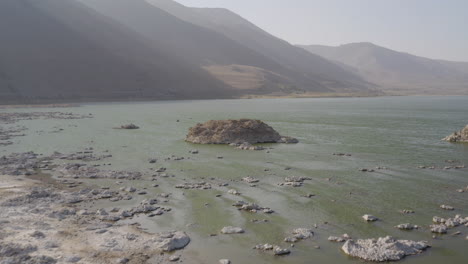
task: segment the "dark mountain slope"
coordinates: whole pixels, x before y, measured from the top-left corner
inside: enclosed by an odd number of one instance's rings
[[[63,1],[59,0],[1,0],[0,5],[0,30],[1,34],[0,49],[0,101],[5,101],[78,100],[148,99],[215,98],[232,96],[233,91],[200,68],[188,64],[182,60],[177,60],[161,51],[147,45],[146,41],[137,34],[117,23],[72,0]]]
[[[251,66],[275,73],[283,77],[278,80],[277,86],[295,86],[314,91],[331,91],[315,80],[307,77],[267,56],[225,36],[225,35],[207,28],[198,26],[180,19],[150,4],[144,0],[79,0],[84,4],[132,29],[152,41],[152,45],[164,48],[167,54],[180,57],[203,66],[211,66],[242,65]],[[215,70],[211,72],[216,76],[220,77]]]
[[[303,78],[317,82],[331,89],[337,90],[350,89],[365,90],[374,86],[366,82],[360,77],[321,57],[308,53],[303,50],[269,34],[238,15],[228,10],[219,8],[189,8],[179,4],[171,0],[147,0],[147,1],[181,19],[194,24],[213,30],[267,57],[272,59],[286,68],[296,73]]]

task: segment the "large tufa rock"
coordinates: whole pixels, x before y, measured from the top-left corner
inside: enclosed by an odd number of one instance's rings
[[[283,137],[271,127],[265,123],[259,120],[245,119],[240,119],[238,120],[213,120],[200,124],[200,123],[189,129],[189,132],[186,138],[186,141],[199,144],[240,144],[247,143],[251,144],[260,143],[297,143],[296,139],[288,137]]]
[[[449,142],[463,142],[468,143],[468,125],[461,130],[456,132],[442,139]]]
[[[418,254],[430,246],[426,242],[422,241],[417,242],[408,240],[396,240],[389,236],[376,239],[367,239],[349,240],[343,245],[342,250],[348,255],[370,261],[380,262],[387,261],[395,261],[400,260],[406,256]]]

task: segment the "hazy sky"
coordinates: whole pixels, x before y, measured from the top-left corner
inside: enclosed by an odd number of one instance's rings
[[[313,44],[338,45],[353,42],[370,42],[393,49],[432,58],[462,61],[468,61],[468,0],[175,0],[185,5],[196,7],[223,7],[232,10],[267,31],[294,44]]]

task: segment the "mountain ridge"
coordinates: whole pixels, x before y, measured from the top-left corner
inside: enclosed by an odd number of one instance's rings
[[[310,52],[335,62],[340,63],[352,68],[364,78],[368,81],[379,84],[385,91],[395,91],[412,93],[457,94],[461,93],[468,94],[468,63],[464,62],[455,62],[443,60],[436,60],[414,55],[404,52],[400,52],[371,43],[367,42],[358,42],[336,46],[314,45],[297,45]]]

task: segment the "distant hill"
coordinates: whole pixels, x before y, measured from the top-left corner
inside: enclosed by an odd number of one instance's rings
[[[379,84],[383,90],[391,93],[404,94],[468,94],[468,62],[454,62],[430,59],[412,55],[407,53],[399,52],[369,43],[353,43],[336,47],[316,45],[309,45],[299,46],[310,52],[341,64],[349,70],[354,71],[362,77],[371,82]]]
[[[117,22],[101,15],[89,8],[72,0],[0,0],[0,102],[31,102],[75,100],[123,100],[146,99],[223,98],[238,96],[233,89],[213,76],[197,65],[193,65],[181,58],[166,53],[166,50],[156,47],[136,33]]]
[[[226,9],[218,8],[191,8],[180,4],[172,0],[146,0],[146,1],[180,19],[190,23],[218,33],[272,60],[283,67],[279,69],[260,67],[267,70],[286,77],[306,91],[343,91],[347,90],[362,91],[368,91],[376,86],[365,81],[359,76],[319,56],[313,55],[278,38],[271,35],[240,16]],[[246,64],[244,65],[257,66],[252,64]]]

